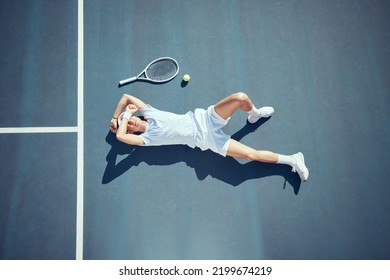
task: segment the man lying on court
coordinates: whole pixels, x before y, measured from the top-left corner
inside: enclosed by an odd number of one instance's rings
[[[266,118],[271,116],[275,110],[271,107],[264,107],[257,109],[248,96],[244,93],[234,93],[220,101],[206,110],[198,108],[183,115],[162,111],[154,108],[135,97],[127,94],[123,95],[118,104],[110,123],[110,129],[116,136],[119,141],[132,145],[156,146],[167,145],[183,144],[193,148],[198,147],[203,150],[209,149],[223,156],[230,156],[236,158],[241,158],[254,161],[277,164],[287,164],[292,167],[292,171],[298,173],[302,181],[306,181],[309,176],[309,171],[305,165],[303,154],[299,152],[292,155],[282,155],[269,151],[253,149],[233,139],[221,130],[228,122],[232,114],[239,109],[248,113],[248,122],[253,124],[261,118]],[[134,114],[139,110],[144,119],[134,116]]]

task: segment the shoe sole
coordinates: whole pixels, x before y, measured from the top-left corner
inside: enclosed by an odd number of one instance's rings
[[[300,179],[304,182],[306,182],[308,180],[309,176],[309,171],[305,164],[304,155],[300,152],[298,152],[298,154],[302,159],[303,164],[306,169],[307,169],[308,175],[306,180],[302,180],[302,178]],[[297,173],[299,174],[298,170]]]
[[[261,117],[257,118],[254,122],[250,121],[250,119],[251,115],[250,117],[249,115],[247,119],[249,123],[254,124],[259,120],[263,117]]]
[[[247,119],[249,123],[254,124],[259,120],[262,118],[270,118],[273,114],[275,112],[273,112],[268,115],[264,116],[256,117],[249,115]],[[251,116],[252,117],[256,119],[254,122],[250,121]]]

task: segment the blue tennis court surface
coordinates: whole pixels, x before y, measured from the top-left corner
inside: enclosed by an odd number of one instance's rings
[[[386,160],[390,158],[390,95],[389,4],[384,1],[207,1],[132,1],[128,0],[30,1],[0,1],[1,77],[0,138],[1,148],[0,259],[343,259],[390,259],[389,176]],[[199,108],[206,108],[228,95],[240,91],[247,93],[258,107],[272,105],[276,112],[270,119],[248,126],[245,113],[240,112],[233,116],[224,131],[247,145],[284,154],[303,152],[310,171],[310,179],[303,184],[288,166],[263,164],[228,158],[184,146],[137,147],[121,144],[109,130],[109,122],[122,93],[132,94],[159,109],[180,113]],[[164,56],[174,57],[180,65],[179,75],[172,81],[160,85],[140,82],[118,87],[119,80],[135,76],[152,60]],[[186,86],[180,79],[186,72],[192,77]]]

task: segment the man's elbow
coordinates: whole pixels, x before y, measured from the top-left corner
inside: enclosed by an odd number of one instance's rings
[[[129,94],[125,93],[123,94],[123,98],[126,98],[124,99],[130,100],[133,96]]]
[[[121,132],[117,131],[116,135],[116,139],[121,142],[125,142],[124,141],[125,134]]]

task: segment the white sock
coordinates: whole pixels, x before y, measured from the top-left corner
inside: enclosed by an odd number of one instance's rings
[[[286,164],[292,166],[295,164],[295,159],[291,156],[278,154],[278,157],[277,164]]]
[[[252,109],[248,112],[248,114],[254,116],[254,117],[258,117],[260,114],[259,109],[258,109],[253,105]]]

